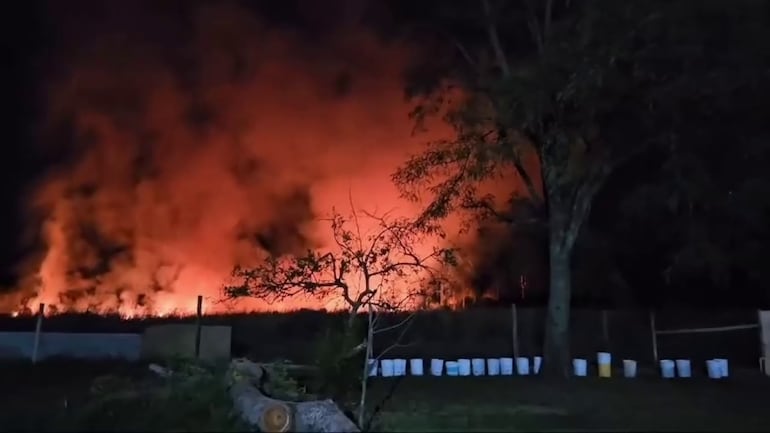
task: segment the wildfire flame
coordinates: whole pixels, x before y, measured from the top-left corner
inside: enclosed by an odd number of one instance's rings
[[[36,311],[40,302],[57,311],[70,310],[119,313],[125,316],[194,314],[197,295],[204,295],[206,313],[233,311],[285,311],[303,308],[337,308],[330,300],[300,299],[269,305],[251,299],[233,303],[215,303],[235,264],[256,263],[266,256],[332,246],[328,225],[317,219],[333,208],[348,209],[351,195],[358,207],[372,211],[398,210],[395,215],[413,216],[418,208],[400,199],[389,175],[410,153],[419,151],[424,142],[449,133],[446,127],[432,125],[430,134],[413,136],[413,122],[407,117],[412,106],[403,99],[402,71],[410,52],[406,46],[384,44],[365,31],[348,29],[320,43],[309,44],[306,37],[284,30],[269,29],[252,14],[228,2],[198,6],[192,19],[193,37],[170,36],[178,59],[164,50],[167,24],[150,19],[155,12],[117,9],[86,23],[63,19],[57,36],[63,39],[59,61],[67,67],[51,76],[45,143],[52,150],[64,148],[76,158],[52,170],[28,200],[30,215],[42,218],[40,236],[45,252],[27,263],[17,290],[0,305],[4,311]]]

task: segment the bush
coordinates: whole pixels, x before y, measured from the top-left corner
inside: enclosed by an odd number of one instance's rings
[[[358,394],[362,377],[365,351],[361,351],[351,356],[351,351],[363,341],[365,333],[361,326],[348,327],[344,326],[326,328],[316,346],[315,355],[315,365],[318,369],[318,374],[314,382],[314,393],[322,397],[331,398],[344,408],[350,408],[351,403]]]
[[[93,381],[86,404],[77,411],[77,416],[66,421],[65,429],[84,431],[208,431],[231,432],[248,430],[233,411],[231,402],[223,382],[224,370],[190,362],[171,362],[175,374],[169,378],[147,377],[140,380],[133,380],[119,376],[102,376]]]

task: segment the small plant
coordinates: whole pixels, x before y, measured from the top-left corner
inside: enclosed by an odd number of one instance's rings
[[[116,376],[104,376],[94,380],[87,400],[80,408],[71,408],[74,415],[67,420],[72,430],[89,431],[242,431],[247,430],[234,413],[222,379],[224,373],[215,368],[187,361],[172,360],[174,374],[167,379],[148,375],[140,378],[131,378]]]
[[[364,351],[355,350],[362,340],[362,332],[358,332],[356,327],[350,328],[346,327],[342,329],[331,327],[325,331],[316,348],[315,366],[319,369],[314,385],[314,390],[318,395],[330,397],[345,407],[350,406],[351,401],[355,399],[361,379],[360,374],[360,366],[364,358]]]
[[[288,369],[289,362],[285,360],[279,360],[271,363],[267,369],[267,373],[270,379],[266,388],[262,390],[268,395],[274,398],[290,401],[302,401],[315,398],[308,393],[307,387],[299,384],[297,380],[291,375]]]

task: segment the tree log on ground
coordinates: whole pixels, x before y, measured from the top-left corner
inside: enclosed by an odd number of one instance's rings
[[[253,426],[257,426],[262,432],[284,432],[288,431],[305,432],[360,432],[359,428],[353,423],[331,399],[300,402],[292,402],[275,399],[267,396],[260,389],[263,381],[269,380],[268,374],[263,366],[244,359],[234,359],[231,363],[228,372],[228,389],[233,400],[234,408],[244,421]]]

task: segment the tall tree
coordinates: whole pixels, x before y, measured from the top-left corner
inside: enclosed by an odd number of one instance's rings
[[[463,2],[452,20],[444,17],[432,29],[455,48],[454,60],[436,67],[435,55],[419,65],[412,90],[423,102],[414,113],[419,117],[443,112],[456,131],[454,139],[431,143],[425,152],[410,159],[393,177],[407,195],[414,198],[426,187],[434,194],[424,217],[438,218],[457,208],[494,208],[495,202],[479,195],[479,182],[494,178],[510,181],[511,200],[527,200],[531,210],[524,219],[512,218],[510,224],[530,224],[532,216],[541,217],[548,232],[549,290],[544,352],[546,373],[562,376],[569,375],[569,329],[572,252],[579,234],[589,214],[593,200],[610,174],[631,158],[655,146],[671,144],[677,125],[675,112],[689,88],[686,75],[690,62],[702,48],[699,30],[688,16],[702,6],[672,2],[619,2],[611,0],[555,0],[508,2]],[[433,10],[447,15],[450,6],[444,2]]]

